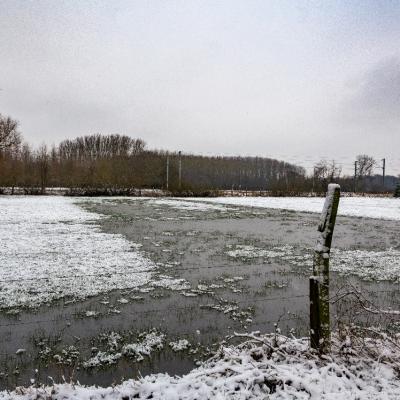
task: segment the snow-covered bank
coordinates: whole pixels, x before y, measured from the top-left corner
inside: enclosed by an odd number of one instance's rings
[[[131,243],[120,235],[101,232],[99,226],[95,223],[101,216],[84,210],[74,204],[75,199],[57,196],[49,197],[6,197],[0,197],[0,240],[2,244],[0,248],[0,308],[17,307],[35,307],[41,304],[63,298],[80,299],[115,289],[133,288],[146,284],[150,280],[151,272],[156,266],[138,251],[139,246]]]
[[[194,203],[198,202],[200,208],[205,203],[251,207],[268,208],[320,213],[322,210],[324,198],[310,197],[221,197],[217,198],[198,198],[192,199],[186,198],[184,202],[190,201]],[[342,197],[339,204],[338,215],[375,218],[393,220],[400,220],[400,199],[390,198],[354,197]],[[175,199],[177,207],[181,200]]]
[[[365,400],[394,400],[400,398],[400,381],[398,377],[400,357],[399,347],[400,343],[383,338],[379,339],[364,339],[358,342],[345,335],[340,341],[335,336],[332,356],[320,358],[314,353],[310,352],[307,339],[293,339],[279,335],[250,335],[250,339],[241,345],[222,347],[217,355],[199,367],[181,377],[158,374],[146,376],[138,380],[129,380],[115,386],[106,388],[80,386],[79,384],[63,384],[46,387],[19,388],[12,393],[0,392],[0,400],[16,399],[21,400],[46,399],[106,399],[119,399],[129,398],[163,400],[242,399],[301,400],[309,399],[322,400],[348,400],[352,399]]]

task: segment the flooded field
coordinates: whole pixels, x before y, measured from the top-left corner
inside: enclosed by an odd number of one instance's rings
[[[211,354],[235,332],[257,331],[270,332],[279,329],[282,333],[300,336],[308,334],[308,283],[319,215],[305,212],[198,201],[128,198],[104,198],[82,199],[38,197],[2,197],[0,237],[5,245],[0,252],[0,388],[7,388],[34,383],[50,383],[73,379],[83,384],[109,385],[142,374],[166,372],[172,375],[185,373]],[[331,295],[352,284],[378,307],[399,309],[400,245],[400,226],[398,221],[339,215],[335,229],[331,267]],[[334,323],[342,319],[364,318],[334,304]]]

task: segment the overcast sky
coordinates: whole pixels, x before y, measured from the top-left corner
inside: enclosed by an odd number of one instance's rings
[[[257,155],[275,157],[310,167],[321,157],[337,159],[349,171],[356,154],[367,153],[379,159],[387,157],[388,173],[400,174],[400,1],[254,1],[248,0],[164,1],[36,1],[0,0],[0,113],[18,118],[24,138],[33,145],[57,143],[63,139],[94,133],[120,133],[144,139],[149,147],[209,154]]]

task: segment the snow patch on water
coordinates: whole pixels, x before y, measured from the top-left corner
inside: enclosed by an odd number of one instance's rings
[[[400,251],[392,248],[389,248],[381,251],[357,250],[332,249],[331,254],[330,270],[340,273],[342,275],[355,275],[365,280],[376,281],[400,281]],[[270,249],[264,249],[259,247],[248,245],[238,245],[234,246],[228,246],[229,250],[225,253],[232,258],[242,258],[246,259],[259,258],[268,258],[285,261],[294,266],[303,267],[312,267],[313,261],[313,256],[312,252],[305,249],[297,249],[293,246],[288,245],[282,246],[277,246]]]
[[[230,210],[226,206],[217,204],[208,204],[201,202],[194,202],[189,200],[171,199],[159,199],[155,200],[149,200],[148,204],[155,205],[168,206],[177,210],[184,211],[226,211]]]
[[[2,244],[0,248],[0,308],[17,307],[36,307],[42,304],[64,298],[80,299],[117,289],[135,288],[148,283],[156,266],[138,251],[138,246],[129,242],[120,235],[101,232],[96,222],[101,216],[84,210],[74,204],[75,200],[67,197],[13,197],[0,197],[0,240]]]
[[[273,249],[264,249],[260,248],[250,245],[237,245],[234,249],[226,252],[229,257],[236,258],[256,258],[260,257],[273,258],[285,255],[291,248],[290,246],[274,247]],[[231,245],[227,247],[232,247]]]
[[[182,278],[173,278],[166,275],[157,275],[157,280],[151,283],[152,287],[157,288],[164,288],[170,290],[176,291],[187,290],[191,288],[191,287],[190,283],[186,280]]]
[[[338,272],[344,275],[351,274],[356,275],[365,280],[378,281],[400,281],[400,251],[390,248],[383,251],[348,250],[332,250],[332,265],[331,270]]]

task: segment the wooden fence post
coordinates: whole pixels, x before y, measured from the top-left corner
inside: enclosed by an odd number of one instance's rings
[[[316,349],[321,353],[326,353],[330,351],[330,325],[329,302],[329,268],[330,250],[340,196],[340,186],[336,184],[329,184],[318,230],[318,237],[316,246],[314,251],[313,268],[313,276],[310,277],[310,332],[311,346]]]

